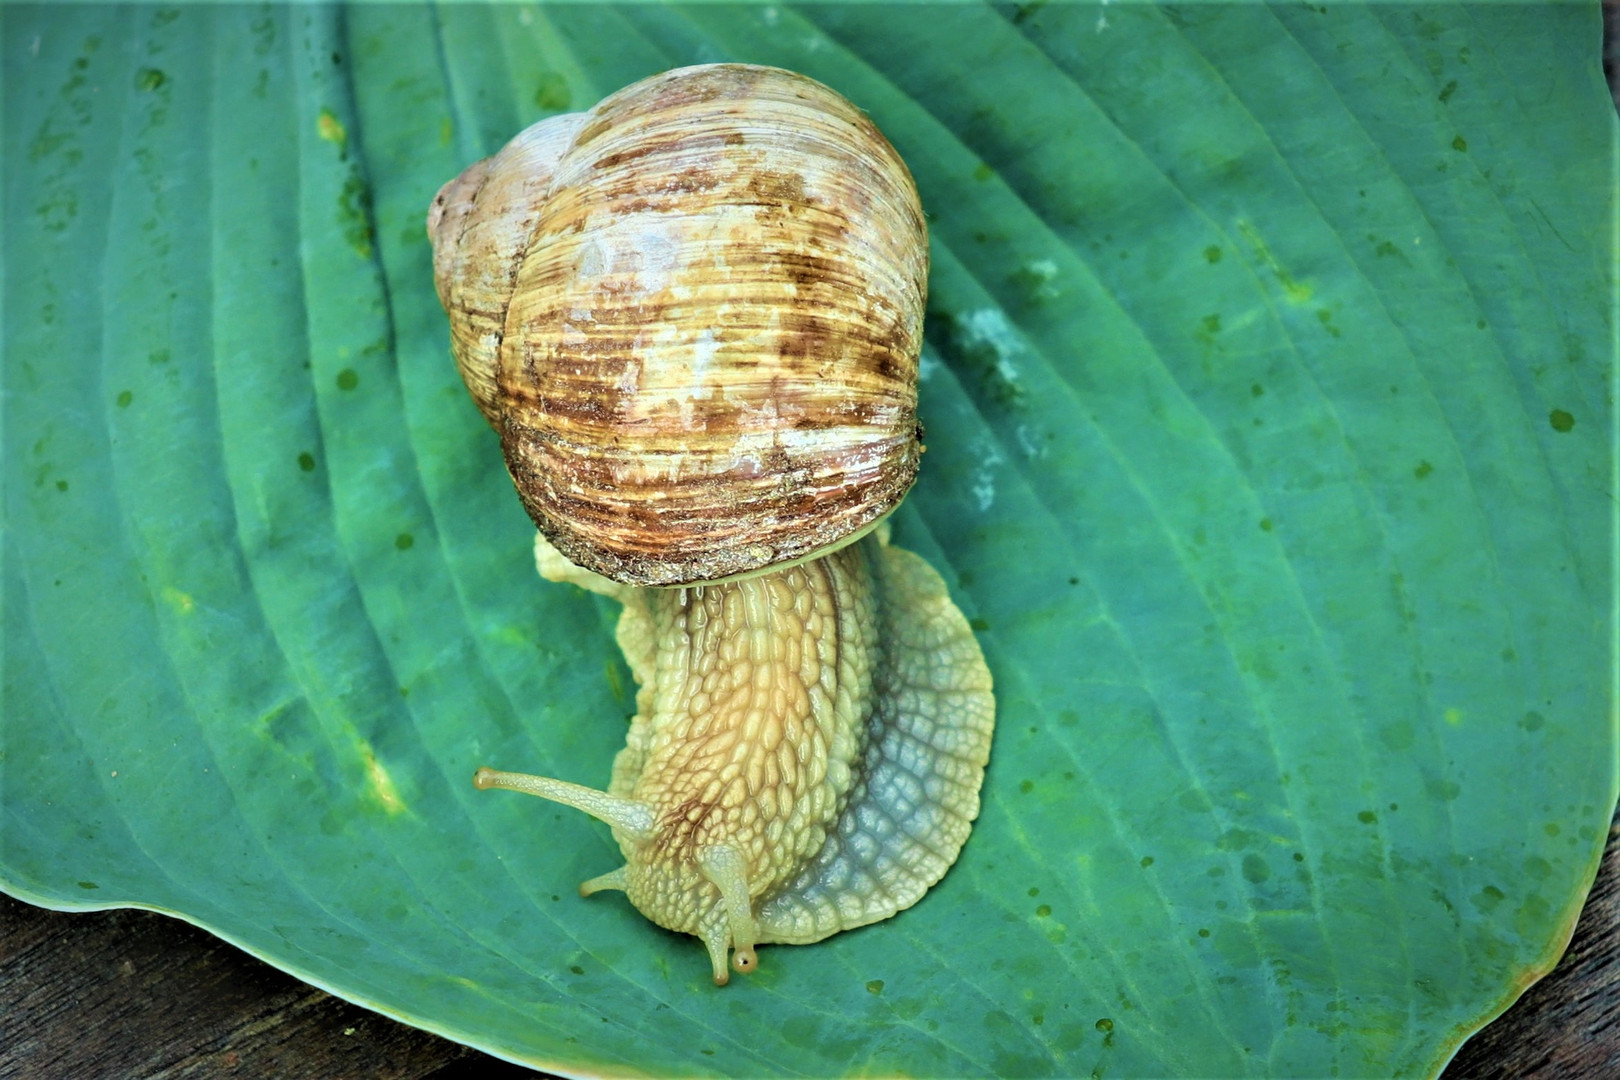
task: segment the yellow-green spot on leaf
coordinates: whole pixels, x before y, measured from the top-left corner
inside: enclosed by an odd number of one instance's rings
[[[491,635],[493,640],[503,644],[525,648],[534,648],[536,644],[534,635],[520,626],[508,624],[494,629]]]
[[[539,109],[551,112],[558,112],[568,109],[572,100],[571,92],[566,78],[558,72],[542,72],[539,78],[533,102]]]
[[[1219,314],[1210,314],[1203,317],[1202,322],[1204,329],[1211,334],[1221,331],[1221,318]]]
[[[1213,264],[1220,262],[1223,254],[1222,250],[1219,246],[1211,245],[1204,249],[1204,256],[1208,263]]]
[[[1376,813],[1371,810],[1365,810],[1357,813],[1357,820],[1364,824],[1376,824],[1378,819]]]
[[[1549,415],[1549,423],[1555,431],[1562,433],[1570,432],[1575,424],[1575,419],[1570,413],[1562,409],[1552,409]]]
[[[193,611],[195,606],[193,598],[188,594],[171,586],[165,586],[161,591],[161,596],[164,601],[179,614],[188,615]]]
[[[1114,1028],[1114,1022],[1108,1018],[1101,1018],[1096,1021],[1095,1026],[1096,1030],[1103,1032],[1112,1032]]]
[[[346,391],[355,389],[360,381],[357,374],[353,369],[345,368],[337,374],[336,383],[338,389]]]
[[[1462,710],[1454,707],[1445,710],[1443,716],[1445,723],[1453,727],[1461,726],[1464,719],[1464,714]]]
[[[981,617],[976,617],[970,620],[970,628],[977,632],[984,632],[989,630],[990,626],[987,620]]]
[[[136,72],[135,83],[137,89],[146,92],[152,92],[163,86],[166,81],[166,74],[158,68],[142,67]]]
[[[368,780],[372,794],[389,814],[396,814],[406,809],[390,776],[368,747],[364,753],[366,764]]]
[[[881,995],[885,984],[883,980],[879,979],[876,979],[867,981],[866,988],[870,994]]]
[[[1143,856],[1140,861],[1140,866],[1144,869],[1151,867],[1155,861],[1153,856]]]
[[[441,146],[449,146],[453,140],[454,126],[452,120],[448,117],[441,118],[439,129],[439,140]]]
[[[297,462],[301,471],[308,472],[313,471],[316,466],[316,461],[313,455],[308,452],[303,452],[298,455]]]
[[[1442,103],[1446,103],[1458,88],[1458,84],[1457,80],[1451,80],[1443,87],[1438,96],[1438,100]]]
[[[1262,531],[1271,532],[1273,529],[1273,522],[1268,518],[1262,518],[1259,523],[1259,527]]]
[[[995,169],[988,164],[982,162],[973,170],[973,178],[977,181],[984,182],[992,178],[995,174]]]
[[[1253,248],[1257,257],[1272,273],[1283,290],[1286,298],[1290,303],[1299,304],[1308,303],[1314,294],[1314,288],[1308,284],[1297,281],[1283,267],[1252,225],[1247,222],[1239,222],[1238,228]]]
[[[625,689],[616,663],[613,657],[609,656],[604,662],[604,671],[608,687],[615,701],[622,704],[625,700]]]
[[[1433,472],[1433,465],[1424,459],[1412,470],[1415,478],[1421,480],[1425,478]]]
[[[395,544],[396,549],[402,551],[410,550],[414,545],[414,537],[409,532],[402,532],[396,537]]]
[[[119,408],[126,408],[132,403],[133,397],[133,392],[127,389],[122,391],[117,395],[116,404]]]
[[[1050,916],[1052,910],[1050,905],[1043,904],[1036,907],[1035,911],[1036,917],[1044,918]]]
[[[1467,142],[1461,135],[1457,135],[1452,141],[1451,145],[1454,150],[1460,152],[1467,152]]]
[[[317,117],[317,132],[320,138],[332,143],[341,150],[346,149],[346,130],[344,126],[331,110],[323,107]]]
[[[60,479],[55,482],[56,489],[60,492],[65,492],[69,490],[69,482],[64,479]]]
[[[1332,324],[1332,311],[1327,308],[1320,308],[1317,312],[1318,319],[1331,336],[1336,338],[1341,336],[1341,331]]]

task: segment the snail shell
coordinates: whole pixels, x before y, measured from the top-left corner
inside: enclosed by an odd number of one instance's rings
[[[589,112],[544,120],[442,188],[430,217],[438,292],[451,318],[453,351],[477,404],[496,429],[521,499],[540,530],[569,560],[617,580],[653,586],[710,581],[805,557],[851,538],[896,507],[915,477],[920,451],[915,395],[927,272],[926,227],[911,177],[893,148],[857,108],[818,82],[778,69],[726,64],[669,71],[614,93]]]
[[[755,967],[757,943],[806,943],[890,916],[916,902],[953,863],[975,819],[995,714],[990,675],[971,630],[937,573],[919,557],[889,545],[885,518],[914,480],[920,451],[915,398],[928,256],[922,214],[908,173],[888,143],[852,105],[822,85],[780,69],[718,65],[669,71],[615,93],[589,112],[542,121],[441,189],[429,214],[438,291],[451,320],[453,353],[476,403],[498,432],[510,474],[540,531],[535,552],[540,573],[620,600],[618,639],[638,684],[637,711],[605,792],[544,776],[479,769],[476,785],[522,791],[579,808],[610,824],[626,863],[581,885],[582,894],[619,889],[652,921],[704,940],[717,984]]]

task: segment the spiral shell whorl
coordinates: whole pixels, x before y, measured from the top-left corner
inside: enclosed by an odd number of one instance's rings
[[[439,288],[466,313],[453,335],[469,386],[496,428],[522,501],[545,535],[572,561],[609,577],[641,585],[706,581],[809,556],[852,535],[899,504],[917,469],[916,379],[927,271],[926,230],[911,178],[890,145],[852,104],[813,80],[776,69],[714,64],[672,71],[625,88],[585,114],[552,119],[547,145],[568,144],[526,180],[505,177],[511,145],[490,161],[456,247],[481,249],[445,258],[462,283]],[[451,222],[460,205],[451,189],[439,228]]]
[[[441,188],[429,211],[428,231],[433,244],[436,290],[450,318],[453,354],[464,381],[483,415],[499,430],[500,399],[498,370],[506,317],[520,263],[532,241],[552,179],[552,170],[586,117],[582,114],[564,114],[542,121],[521,132],[496,154],[473,164]]]

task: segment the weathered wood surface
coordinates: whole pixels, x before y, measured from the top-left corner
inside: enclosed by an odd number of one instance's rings
[[[44,911],[0,896],[0,1077],[70,1078],[74,1080],[225,1077],[332,1078],[520,1077],[530,1072],[382,1017],[315,990],[187,924],[151,913],[129,910],[75,915]],[[1617,818],[1599,878],[1564,961],[1505,1014],[1467,1044],[1444,1074],[1447,1080],[1553,1080],[1620,1076],[1620,823]]]
[[[410,1080],[426,1077],[527,1077],[535,1074],[393,1021],[315,989],[189,924],[150,912],[126,910],[79,914],[44,911],[0,895],[0,1077],[36,1080],[128,1080],[233,1077]]]

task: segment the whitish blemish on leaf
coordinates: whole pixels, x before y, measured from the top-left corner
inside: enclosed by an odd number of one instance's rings
[[[941,361],[931,351],[924,349],[919,358],[919,381],[928,382],[937,373],[941,366]]]
[[[985,391],[995,403],[1005,406],[1018,404],[1023,394],[1020,369],[1015,359],[1026,350],[1017,331],[999,308],[984,308],[965,312],[955,317],[955,344],[965,360],[981,375]]]
[[[971,485],[971,490],[978,509],[982,512],[988,512],[993,505],[995,497],[995,469],[1004,463],[1004,458],[994,443],[985,440],[980,443],[977,455],[978,465],[974,473]]]
[[[1015,433],[1019,447],[1028,458],[1035,459],[1046,457],[1046,448],[1038,431],[1027,424],[1019,424]]]
[[[1020,287],[1031,301],[1038,303],[1054,299],[1061,295],[1060,290],[1051,283],[1058,276],[1058,267],[1055,261],[1050,259],[1037,259],[1022,265],[1010,275],[1014,283]]]
[[[987,348],[993,353],[996,373],[1009,382],[1017,382],[1020,373],[1012,358],[1024,349],[1016,331],[1001,310],[996,308],[986,308],[969,312],[961,317],[960,324],[963,330],[963,345],[974,349]]]

